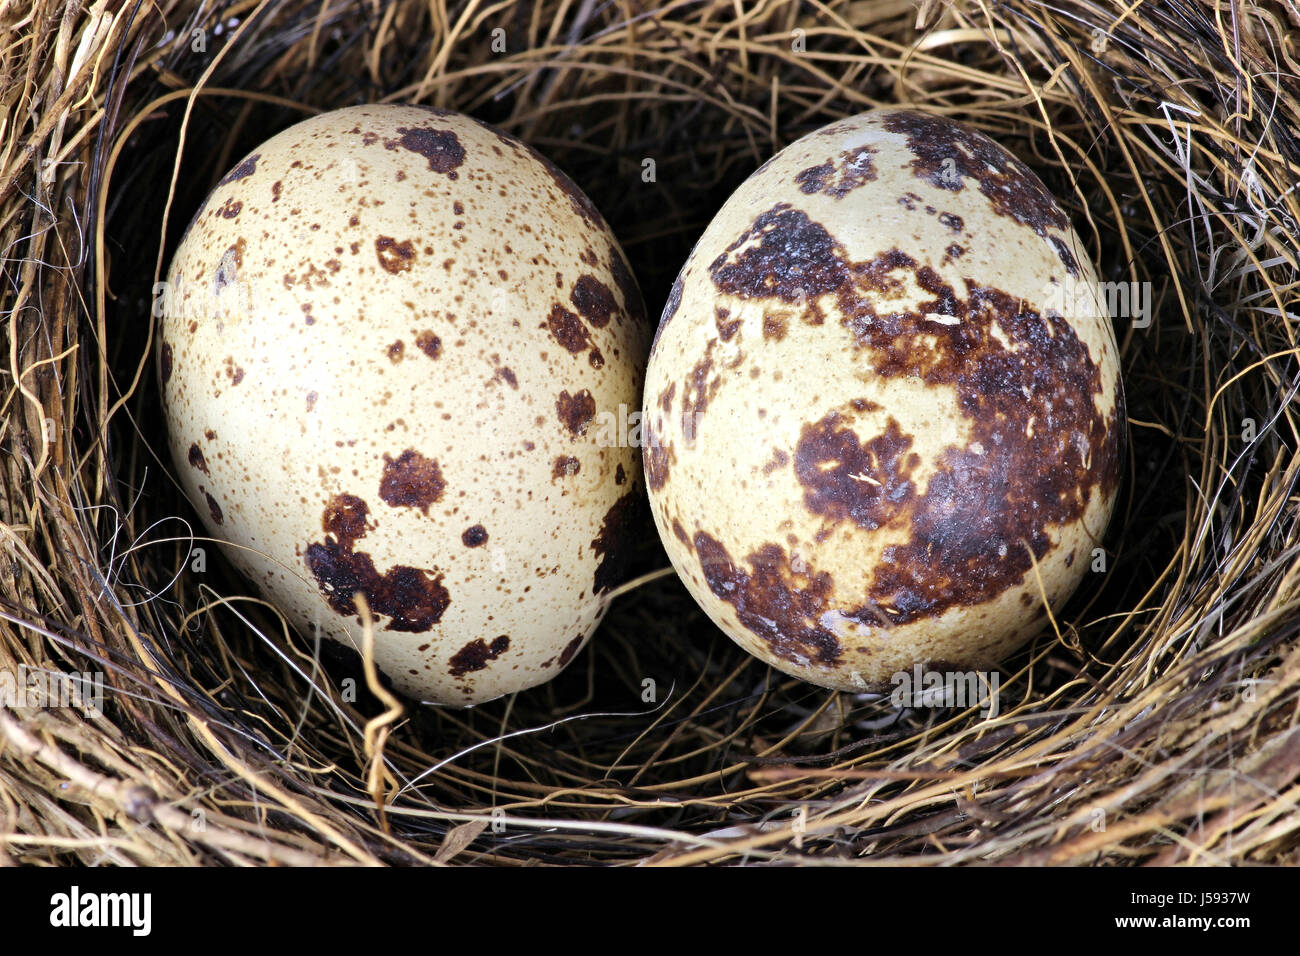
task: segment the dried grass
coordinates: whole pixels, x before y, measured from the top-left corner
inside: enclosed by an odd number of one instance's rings
[[[0,862],[49,864],[458,863],[1214,864],[1300,862],[1300,529],[1297,525],[1297,318],[1300,313],[1300,10],[1295,3],[952,2],[675,2],[657,10],[635,2],[282,2],[10,2],[0,7],[0,305],[4,350],[0,499],[0,670],[101,671],[107,685],[102,718],[70,708],[0,708]],[[206,574],[189,569],[198,526],[169,473],[149,360],[151,290],[191,211],[238,154],[307,112],[377,99],[426,102],[474,113],[526,138],[575,176],[618,231],[654,310],[711,212],[772,151],[823,122],[881,104],[907,103],[970,119],[1024,156],[1065,201],[1105,280],[1153,282],[1155,314],[1149,329],[1118,323],[1131,424],[1126,480],[1104,573],[1092,574],[1050,631],[1005,666],[1001,712],[894,709],[883,699],[827,692],[787,679],[744,655],[707,622],[648,541],[638,563],[647,576],[618,598],[597,639],[560,678],[537,690],[468,711],[416,709],[385,696],[371,671],[300,638],[211,553]],[[356,704],[340,695],[347,678],[364,688]],[[490,50],[495,27],[505,30],[507,52]]]

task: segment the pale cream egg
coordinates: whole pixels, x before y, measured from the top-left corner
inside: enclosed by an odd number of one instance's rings
[[[300,122],[264,142],[222,179],[193,220],[172,260],[162,304],[157,364],[171,450],[180,484],[227,555],[299,629],[361,648],[360,592],[375,617],[375,662],[399,690],[423,701],[468,705],[536,685],[559,673],[595,630],[623,570],[643,478],[637,449],[591,435],[597,418],[638,406],[650,333],[635,280],[612,232],[580,188],[521,141],[459,113],[410,106],[378,105],[341,109]]]

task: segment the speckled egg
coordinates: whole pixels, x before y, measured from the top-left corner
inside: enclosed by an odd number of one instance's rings
[[[470,117],[442,110],[392,105],[345,108],[293,125],[244,158],[220,181],[191,223],[174,255],[162,299],[157,360],[171,450],[179,482],[224,552],[306,636],[318,632],[360,650],[363,632],[358,591],[375,617],[375,662],[398,690],[420,700],[466,706],[538,684],[560,672],[594,631],[624,568],[642,478],[638,450],[595,425],[638,405],[650,333],[634,278],[612,232],[583,192],[556,167],[520,141]]]
[[[654,519],[676,571],[710,618],[744,648],[786,673],[832,689],[878,689],[915,665],[990,668],[1047,625],[1046,606],[1060,606],[1090,567],[1114,505],[1124,424],[1116,345],[1092,264],[1061,206],[1027,166],[985,135],[955,121],[911,111],[880,110],[853,117],[804,136],[767,162],[736,190],[703,233],[671,290],[650,357],[644,394],[644,463]]]

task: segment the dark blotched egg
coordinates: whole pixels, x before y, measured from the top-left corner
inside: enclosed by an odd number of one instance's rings
[[[989,137],[950,119],[904,110],[880,110],[820,128],[781,151],[736,190],[703,233],[673,287],[651,354],[644,393],[644,459],[653,515],[673,565],[711,620],[744,648],[788,674],[846,691],[878,686],[919,662],[990,667],[1047,625],[1045,606],[1059,607],[1089,568],[1114,506],[1125,423],[1116,344],[1093,266],[1061,206],[1028,167]]]

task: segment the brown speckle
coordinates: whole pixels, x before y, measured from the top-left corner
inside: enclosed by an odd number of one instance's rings
[[[644,420],[642,424],[643,450],[643,467],[648,488],[652,491],[660,491],[668,481],[671,466],[676,462],[675,452],[670,444],[660,436],[650,420]]]
[[[726,307],[717,306],[715,310],[715,324],[720,340],[724,342],[730,341],[743,324],[741,319],[732,319],[730,311]]]
[[[420,155],[428,161],[428,168],[432,171],[446,175],[452,179],[457,179],[456,169],[463,163],[466,153],[455,133],[449,130],[439,130],[427,128],[411,129],[398,127],[400,138],[395,144]]]
[[[705,581],[714,595],[732,606],[741,624],[766,643],[775,655],[798,664],[810,663],[824,667],[837,667],[842,651],[838,638],[819,622],[828,609],[834,581],[829,574],[808,569],[805,562],[799,565],[804,570],[795,572],[784,549],[774,544],[766,544],[746,558],[750,571],[734,562],[724,546],[709,534],[701,531],[694,535],[693,542]]]
[[[389,359],[394,363],[400,362],[404,354],[404,342],[399,339],[388,346],[386,353]]]
[[[557,662],[557,666],[561,668],[567,665],[577,652],[583,643],[584,635],[578,635],[569,642],[559,656]]]
[[[804,194],[824,193],[837,200],[841,199],[853,190],[878,178],[871,156],[878,151],[874,146],[863,145],[840,153],[838,160],[838,179],[834,179],[837,167],[834,160],[828,160],[823,164],[805,169],[795,175],[795,180]]]
[[[553,338],[570,353],[577,353],[593,347],[588,331],[576,314],[557,303],[552,306],[546,325]]]
[[[430,330],[424,330],[418,334],[415,341],[418,348],[427,356],[432,359],[437,359],[441,351],[441,339]]]
[[[617,304],[610,289],[590,274],[583,274],[576,282],[571,294],[571,300],[582,317],[595,328],[601,328],[608,324],[610,318],[617,310]]]
[[[355,544],[367,531],[368,508],[363,499],[343,493],[331,499],[322,514],[322,525],[326,533],[324,543],[312,542],[305,551],[305,562],[332,609],[340,615],[352,616],[358,613],[353,594],[363,592],[373,613],[390,617],[386,630],[417,633],[427,631],[440,620],[451,600],[449,593],[442,583],[442,575],[434,570],[395,565],[382,575],[377,571],[369,554],[355,550]]]
[[[188,452],[188,461],[190,465],[206,475],[210,474],[209,468],[206,462],[205,457],[200,447],[197,443],[192,443]]]
[[[962,217],[949,212],[944,212],[939,215],[938,219],[941,224],[956,234],[960,234],[964,229],[964,221]]]
[[[590,546],[600,560],[594,575],[593,593],[598,594],[611,590],[623,581],[631,555],[632,538],[639,517],[638,506],[642,500],[631,491],[617,500],[604,517],[601,530]]]
[[[680,306],[680,301],[683,293],[684,281],[683,273],[679,273],[670,289],[660,321],[656,331],[652,345],[652,353],[664,330],[668,327]]]
[[[674,519],[672,523],[672,529],[675,536],[688,550],[694,551],[692,540],[685,530],[678,519]]]
[[[204,491],[206,501],[212,521],[219,525],[224,525],[224,517],[222,509],[214,497],[209,493]]]
[[[489,535],[482,524],[476,524],[466,529],[461,536],[463,545],[468,548],[475,548],[480,546],[487,542]]]
[[[430,505],[440,500],[447,486],[437,462],[427,458],[413,449],[406,449],[395,460],[386,454],[379,492],[382,499],[392,507],[417,507],[426,515]]]
[[[581,466],[579,460],[572,456],[559,456],[554,459],[552,470],[552,480],[574,476],[579,473]]]
[[[584,389],[573,395],[566,390],[561,391],[557,398],[556,407],[558,418],[574,438],[584,434],[590,422],[594,418],[596,409],[594,398],[589,390]]]
[[[165,342],[161,345],[160,354],[160,374],[161,380],[164,385],[168,382],[171,376],[173,368],[173,350],[171,345]]]
[[[380,266],[386,271],[394,275],[409,271],[414,261],[416,254],[411,240],[406,240],[399,243],[391,237],[385,236],[378,236],[375,241],[376,254]]]
[[[495,660],[508,649],[510,642],[508,635],[501,635],[493,639],[490,645],[480,638],[471,641],[449,659],[449,673],[455,677],[460,677],[467,673],[485,669],[490,661]]]
[[[254,174],[260,154],[254,153],[243,160],[218,182],[218,187],[230,184],[248,177]]]

